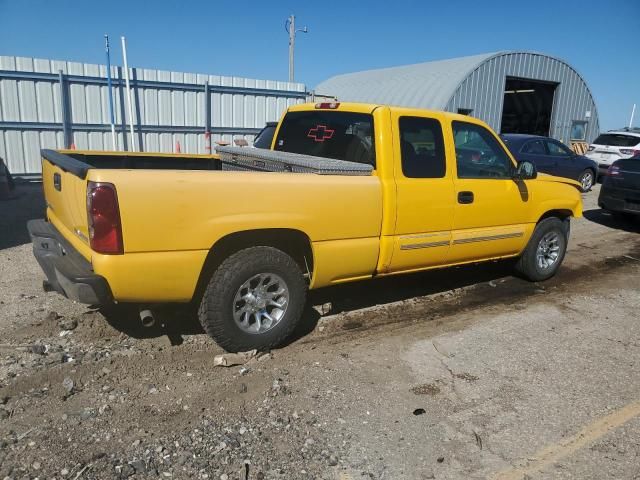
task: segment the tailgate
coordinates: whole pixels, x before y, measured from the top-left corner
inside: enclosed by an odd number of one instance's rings
[[[80,173],[77,169],[70,168],[56,156],[65,158],[65,156],[56,152],[43,151],[42,168],[42,176],[45,199],[47,207],[47,217],[63,236],[73,244],[81,243],[88,247],[88,223],[86,201],[86,169]],[[81,253],[88,249],[79,249]]]

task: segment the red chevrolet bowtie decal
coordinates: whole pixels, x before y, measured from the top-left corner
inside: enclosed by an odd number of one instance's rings
[[[315,142],[322,142],[333,137],[335,130],[330,129],[323,125],[318,125],[310,129],[307,135],[307,137],[314,139]]]

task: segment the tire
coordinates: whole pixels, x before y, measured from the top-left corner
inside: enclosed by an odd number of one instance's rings
[[[585,169],[578,177],[578,181],[581,185],[581,191],[584,193],[590,191],[595,184],[595,173],[590,169]]]
[[[301,318],[306,299],[307,286],[299,266],[289,255],[273,247],[259,246],[242,250],[228,257],[213,274],[204,293],[198,312],[199,319],[206,333],[214,339],[221,347],[230,352],[245,351],[255,349],[265,351],[280,345],[291,335]]]
[[[515,268],[518,273],[525,278],[530,281],[536,282],[548,279],[555,275],[563,260],[566,252],[568,237],[568,229],[564,222],[558,218],[552,217],[545,219],[538,223],[527,246],[517,262]],[[544,261],[550,262],[552,257],[554,258],[553,262],[544,267]],[[539,255],[543,256],[543,260],[539,261]],[[545,250],[545,248],[550,246],[554,247]],[[558,255],[553,257],[552,252]],[[548,241],[555,238],[553,242]],[[557,251],[553,249],[557,247]]]

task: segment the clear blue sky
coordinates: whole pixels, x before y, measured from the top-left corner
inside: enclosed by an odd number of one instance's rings
[[[287,80],[288,45],[283,23],[290,13],[296,14],[300,26],[307,24],[311,33],[298,36],[296,54],[296,79],[311,88],[324,79],[339,73],[504,50],[533,50],[560,57],[572,65],[584,76],[596,99],[603,130],[627,125],[634,101],[640,107],[640,54],[638,36],[640,29],[640,0],[472,1],[350,0],[272,1],[109,0],[0,0],[0,55],[28,56],[104,64],[103,34],[110,34],[113,46],[113,62],[120,63],[119,35],[127,35],[130,66],[190,72]]]

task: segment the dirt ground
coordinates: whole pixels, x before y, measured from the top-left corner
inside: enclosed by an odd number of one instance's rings
[[[349,285],[313,292],[304,323],[289,345],[243,367],[213,367],[213,358],[222,351],[202,332],[192,312],[185,308],[164,309],[159,327],[141,328],[135,311],[120,309],[102,313],[41,290],[43,276],[31,252],[25,221],[42,216],[43,204],[39,185],[20,185],[18,198],[0,203],[0,479],[189,478],[230,480],[265,479],[640,479],[640,222],[619,223],[596,207],[598,188],[585,195],[585,217],[573,222],[569,252],[557,278],[535,285],[510,276],[510,264],[494,263]]]

